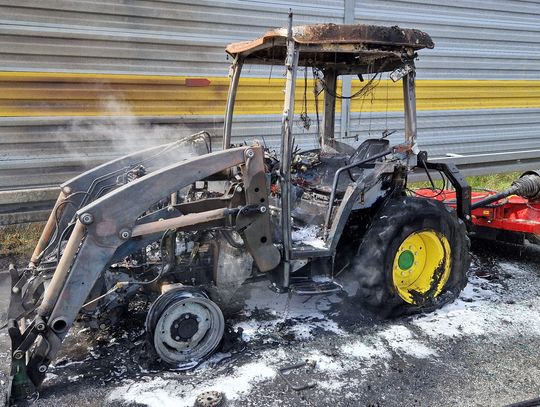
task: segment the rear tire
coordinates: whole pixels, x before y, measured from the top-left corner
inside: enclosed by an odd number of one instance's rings
[[[355,298],[369,310],[383,317],[390,317],[434,310],[455,299],[467,283],[467,273],[470,263],[469,247],[470,243],[464,223],[457,217],[454,210],[435,200],[412,197],[402,197],[397,199],[389,199],[375,216],[360,245],[353,264],[353,278],[359,285]]]

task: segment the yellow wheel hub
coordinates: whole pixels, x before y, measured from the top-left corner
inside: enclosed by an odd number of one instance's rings
[[[416,304],[418,296],[428,293],[434,297],[440,294],[450,274],[451,266],[451,251],[449,243],[445,236],[432,230],[423,230],[425,231],[414,232],[404,239],[395,255],[393,265],[393,283],[400,297],[409,304]]]

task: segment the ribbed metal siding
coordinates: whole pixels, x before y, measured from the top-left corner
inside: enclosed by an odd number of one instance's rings
[[[0,15],[3,23],[0,27],[0,52],[3,58],[0,62],[2,70],[57,71],[223,76],[227,73],[228,65],[224,48],[228,43],[253,38],[260,35],[269,28],[287,25],[288,8],[294,9],[296,24],[319,22],[343,22],[343,0],[317,1],[304,2],[300,1],[273,2],[269,1],[143,1],[137,0],[129,2],[119,1],[44,0],[8,1],[2,0],[0,4]],[[256,76],[257,70],[252,69],[251,74]]]
[[[0,71],[19,71],[174,75],[191,76],[226,77],[229,64],[224,49],[228,43],[253,38],[260,35],[269,28],[286,25],[289,7],[295,11],[295,25],[319,22],[344,22],[344,0],[286,1],[188,1],[176,0],[154,1],[133,1],[29,0],[22,2],[15,0],[0,0]],[[270,70],[254,66],[247,66],[242,74],[249,77],[279,77],[283,73],[278,69]],[[251,119],[236,117],[235,130],[243,136],[253,127]],[[26,143],[26,159],[39,158],[40,144]],[[54,119],[60,127],[72,127],[72,118],[65,118],[64,123],[55,114]],[[280,121],[280,117],[274,115],[259,118],[267,124],[273,120]],[[205,117],[197,119],[202,124],[214,123],[214,118]],[[193,122],[193,117],[178,117],[177,123]],[[11,143],[15,135],[11,133],[2,142]],[[18,126],[22,138],[26,138],[24,126]],[[35,136],[36,127],[30,124],[28,131]],[[219,134],[221,129],[213,125],[210,129]],[[257,128],[254,134],[266,133],[264,129]],[[47,134],[55,133],[53,128],[47,127]],[[50,105],[46,99],[42,105]],[[280,125],[271,127],[274,131]],[[0,189],[7,186],[0,183]]]
[[[418,123],[418,141],[420,148],[428,150],[432,156],[440,157],[449,154],[464,155],[527,150],[540,150],[540,109],[507,109],[487,110],[469,111],[425,111],[419,112]],[[365,114],[361,117],[355,114],[351,122],[351,138],[380,137],[385,129],[395,130],[403,128],[403,116],[399,113],[389,113],[387,117],[385,114],[373,114],[371,118]],[[391,136],[390,140],[394,143],[403,142],[403,133],[398,131]]]
[[[106,1],[56,0],[0,0],[0,71],[130,74],[227,77],[229,62],[223,49],[228,43],[254,38],[270,28],[287,25],[288,8],[294,9],[296,25],[320,22],[344,22],[344,0],[286,1],[186,1],[180,0],[146,1],[136,0],[128,2],[117,0]],[[149,116],[126,121],[121,118],[64,117],[56,115],[48,117],[0,117],[0,143],[4,149],[0,156],[0,206],[11,211],[22,201],[32,199],[10,191],[21,188],[33,188],[56,185],[89,167],[149,142],[154,143],[163,142],[204,129],[220,137],[223,121],[221,116]],[[255,138],[277,147],[280,122],[280,115],[254,115],[236,117],[234,128],[236,142],[249,141]],[[244,75],[250,77],[281,77],[282,71],[246,66]],[[306,140],[315,140],[312,127],[310,132],[297,129],[299,145],[306,146]],[[0,223],[12,222],[14,218],[0,214]],[[51,193],[40,193],[38,200],[50,199]],[[146,132],[146,140],[139,140],[140,128]],[[40,212],[22,219],[32,219],[42,216]],[[43,99],[43,108],[52,105]],[[16,105],[24,107],[24,99]],[[35,98],[31,106],[37,107]]]
[[[435,43],[435,49],[422,51],[417,62],[419,80],[434,79],[467,79],[540,80],[540,4],[535,2],[512,0],[488,0],[476,1],[456,0],[449,2],[441,2],[437,0],[357,0],[355,14],[357,23],[392,25],[422,29],[431,35]],[[426,149],[431,155],[440,156],[447,154],[469,155],[493,152],[540,149],[540,110],[535,108],[529,109],[473,109],[463,110],[418,110],[418,141],[421,149]],[[385,129],[398,130],[393,139],[397,141],[403,130],[402,115],[394,113],[389,116],[381,112],[370,114],[351,113],[350,134],[359,134],[361,139],[369,134],[376,138]],[[471,91],[468,97],[473,106],[478,95]],[[498,100],[504,105],[505,94],[503,89]],[[485,171],[493,171],[492,167],[486,167]],[[510,91],[506,97],[511,98]]]
[[[540,79],[540,4],[535,1],[507,0],[459,0],[444,2],[437,0],[357,0],[355,10],[356,22],[372,24],[395,25],[418,28],[429,33],[435,41],[435,49],[420,53],[418,79]]]

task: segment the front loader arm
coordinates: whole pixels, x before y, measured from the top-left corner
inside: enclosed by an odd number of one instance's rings
[[[186,159],[190,154],[188,142],[198,134],[173,142],[149,148],[126,155],[102,164],[83,173],[62,184],[60,193],[30,260],[30,266],[36,266],[46,256],[53,251],[61,238],[60,234],[74,218],[77,210],[105,194],[118,187],[118,179],[141,164],[148,173],[174,163],[178,163],[179,159]]]
[[[13,359],[19,361],[17,373],[26,375],[31,379],[27,387],[38,386],[42,382],[48,365],[57,353],[63,340],[89,295],[94,285],[119,248],[132,238],[132,233],[143,225],[159,225],[160,221],[151,218],[149,223],[140,223],[140,215],[159,200],[184,187],[232,167],[240,166],[243,175],[246,207],[237,209],[238,215],[236,221],[242,225],[240,232],[256,263],[263,272],[276,267],[281,259],[278,249],[273,245],[269,214],[266,210],[267,191],[262,148],[258,146],[230,149],[194,158],[164,167],[125,185],[90,203],[77,212],[78,219],[38,310],[36,317],[18,340],[18,347],[12,350]],[[21,361],[26,351],[31,351],[28,364],[21,370]],[[156,233],[156,227],[152,227],[148,233]],[[35,341],[37,346],[30,349]],[[224,207],[224,217],[228,213]]]

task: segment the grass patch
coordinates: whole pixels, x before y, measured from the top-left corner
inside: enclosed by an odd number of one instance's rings
[[[500,191],[509,187],[512,183],[514,181],[519,178],[522,173],[520,172],[512,172],[506,173],[484,175],[480,176],[466,177],[466,179],[470,186],[474,188],[485,188]]]
[[[39,239],[42,230],[45,224],[41,222],[16,225],[0,226],[0,256],[25,255],[31,255]]]
[[[503,173],[475,176],[466,177],[467,181],[472,188],[483,188],[500,191],[510,186],[512,182],[516,180],[522,174],[519,172],[511,172],[509,173]],[[409,184],[409,189],[424,188],[431,188],[431,185],[429,181],[423,181]],[[439,175],[435,173],[434,177],[434,181],[437,188],[442,188],[442,182]]]

